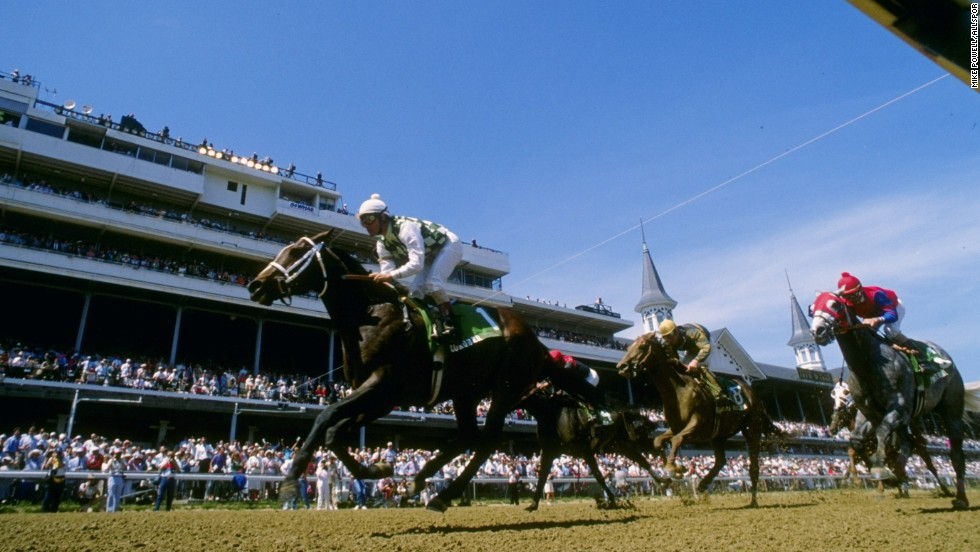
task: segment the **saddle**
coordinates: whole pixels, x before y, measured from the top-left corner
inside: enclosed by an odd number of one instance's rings
[[[952,361],[936,350],[926,342],[906,338],[906,342],[902,345],[889,341],[890,345],[898,352],[905,355],[911,367],[916,385],[914,412],[918,413],[923,406],[927,389],[934,384],[947,377],[948,373],[945,368],[952,365]]]
[[[722,389],[722,393],[714,401],[716,413],[743,411],[748,409],[748,404],[743,395],[739,386],[736,381],[732,378],[715,373],[715,377]]]
[[[442,335],[441,326],[438,322],[439,318],[438,306],[429,299],[420,300],[400,292],[400,299],[406,311],[404,317],[407,324],[410,320],[409,312],[416,312],[422,319],[430,353],[433,359],[432,388],[430,404],[434,404],[441,388],[444,368],[447,364],[449,353],[455,353],[491,337],[501,337],[503,333],[498,320],[490,314],[496,315],[495,311],[489,312],[481,307],[458,303],[453,303],[453,313],[458,322],[454,339],[448,339]]]
[[[494,310],[462,303],[452,303],[453,314],[457,321],[456,334],[453,338],[448,340],[441,335],[440,328],[438,307],[428,298],[421,300],[405,295],[400,298],[407,308],[419,314],[425,324],[425,332],[428,337],[430,350],[434,353],[443,345],[448,346],[449,352],[456,352],[469,347],[486,339],[503,335],[499,321]]]

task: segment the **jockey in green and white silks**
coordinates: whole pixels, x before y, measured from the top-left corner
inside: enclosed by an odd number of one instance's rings
[[[429,295],[438,306],[444,323],[452,327],[450,298],[445,290],[445,282],[462,259],[463,249],[458,237],[443,226],[416,218],[390,215],[387,211],[387,207],[377,193],[361,204],[357,215],[362,225],[372,237],[377,238],[376,250],[380,263],[380,272],[371,275],[377,281],[403,280],[413,295]]]

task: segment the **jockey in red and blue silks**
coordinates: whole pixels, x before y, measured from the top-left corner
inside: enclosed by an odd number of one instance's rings
[[[897,344],[904,344],[908,338],[901,332],[900,325],[905,313],[905,308],[894,291],[880,287],[870,286],[862,286],[860,280],[847,272],[843,272],[838,284],[838,294],[850,304],[857,315],[862,318],[864,323],[876,329],[880,326],[886,337]]]

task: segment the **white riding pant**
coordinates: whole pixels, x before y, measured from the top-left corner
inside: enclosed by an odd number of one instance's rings
[[[426,258],[425,268],[404,282],[413,296],[419,296],[430,295],[437,304],[449,302],[449,297],[445,289],[445,283],[463,258],[463,247],[457,236],[451,232],[447,232],[449,240],[430,263]]]

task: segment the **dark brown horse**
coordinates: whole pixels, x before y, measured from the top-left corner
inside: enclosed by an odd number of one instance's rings
[[[709,390],[696,379],[686,374],[680,362],[666,355],[663,346],[655,334],[648,333],[635,340],[617,366],[625,377],[645,378],[653,384],[663,402],[665,416],[669,429],[654,440],[654,450],[660,450],[669,439],[671,446],[665,460],[665,469],[676,474],[681,472],[674,462],[679,449],[687,440],[710,441],[714,452],[714,464],[698,486],[698,491],[705,491],[725,464],[727,440],[740,431],[746,442],[750,461],[751,507],[757,507],[757,487],[759,472],[759,455],[763,435],[779,436],[782,432],[774,424],[761,403],[755,397],[750,387],[739,380],[738,386],[746,408],[717,413],[714,399]]]
[[[847,301],[830,291],[819,294],[811,309],[812,316],[811,331],[818,345],[827,345],[836,339],[849,368],[848,385],[858,409],[875,429],[877,444],[876,452],[872,456],[872,477],[885,480],[904,476],[904,460],[914,443],[908,438],[910,429],[916,433],[918,425],[914,418],[935,412],[942,417],[950,445],[950,459],[956,474],[956,495],[952,502],[953,509],[966,509],[969,505],[965,490],[965,459],[962,448],[964,425],[967,416],[965,390],[961,376],[948,354],[935,344],[927,343],[944,361],[942,369],[934,371],[934,381],[920,390],[910,362],[906,354],[897,351],[874,331],[860,321]],[[897,475],[885,468],[889,446],[899,451],[892,463]]]
[[[352,257],[327,245],[330,232],[303,239],[284,247],[248,286],[252,300],[264,305],[312,291],[318,293],[338,332],[344,352],[344,376],[354,390],[351,395],[321,411],[282,486],[287,497],[294,493],[298,476],[306,469],[322,433],[328,446],[356,478],[379,479],[393,473],[389,464],[361,465],[346,449],[355,436],[355,430],[389,413],[395,407],[425,406],[452,399],[457,419],[457,438],[440,448],[442,452],[425,464],[414,480],[416,489],[423,489],[427,479],[458,454],[472,448],[474,455],[462,473],[426,505],[429,509],[444,512],[454,498],[460,497],[467,484],[498,443],[506,416],[537,382],[547,377],[547,351],[530,327],[510,309],[483,307],[485,314],[495,320],[501,336],[490,337],[448,355],[442,371],[436,371],[423,320],[419,313],[406,306],[400,293],[390,286],[367,279],[367,271]],[[479,401],[489,396],[492,400],[482,431],[478,428],[476,412]]]
[[[614,412],[611,424],[601,425],[590,416],[582,403],[567,393],[543,391],[532,394],[520,404],[529,411],[537,421],[537,435],[541,451],[537,485],[528,512],[537,510],[548,474],[555,458],[564,453],[584,460],[607,498],[600,505],[611,508],[616,506],[615,493],[609,487],[599,468],[595,455],[601,451],[621,454],[647,470],[656,483],[660,483],[660,479],[649,462],[642,454],[640,442],[648,438],[655,429],[654,424],[639,414],[627,411]]]

